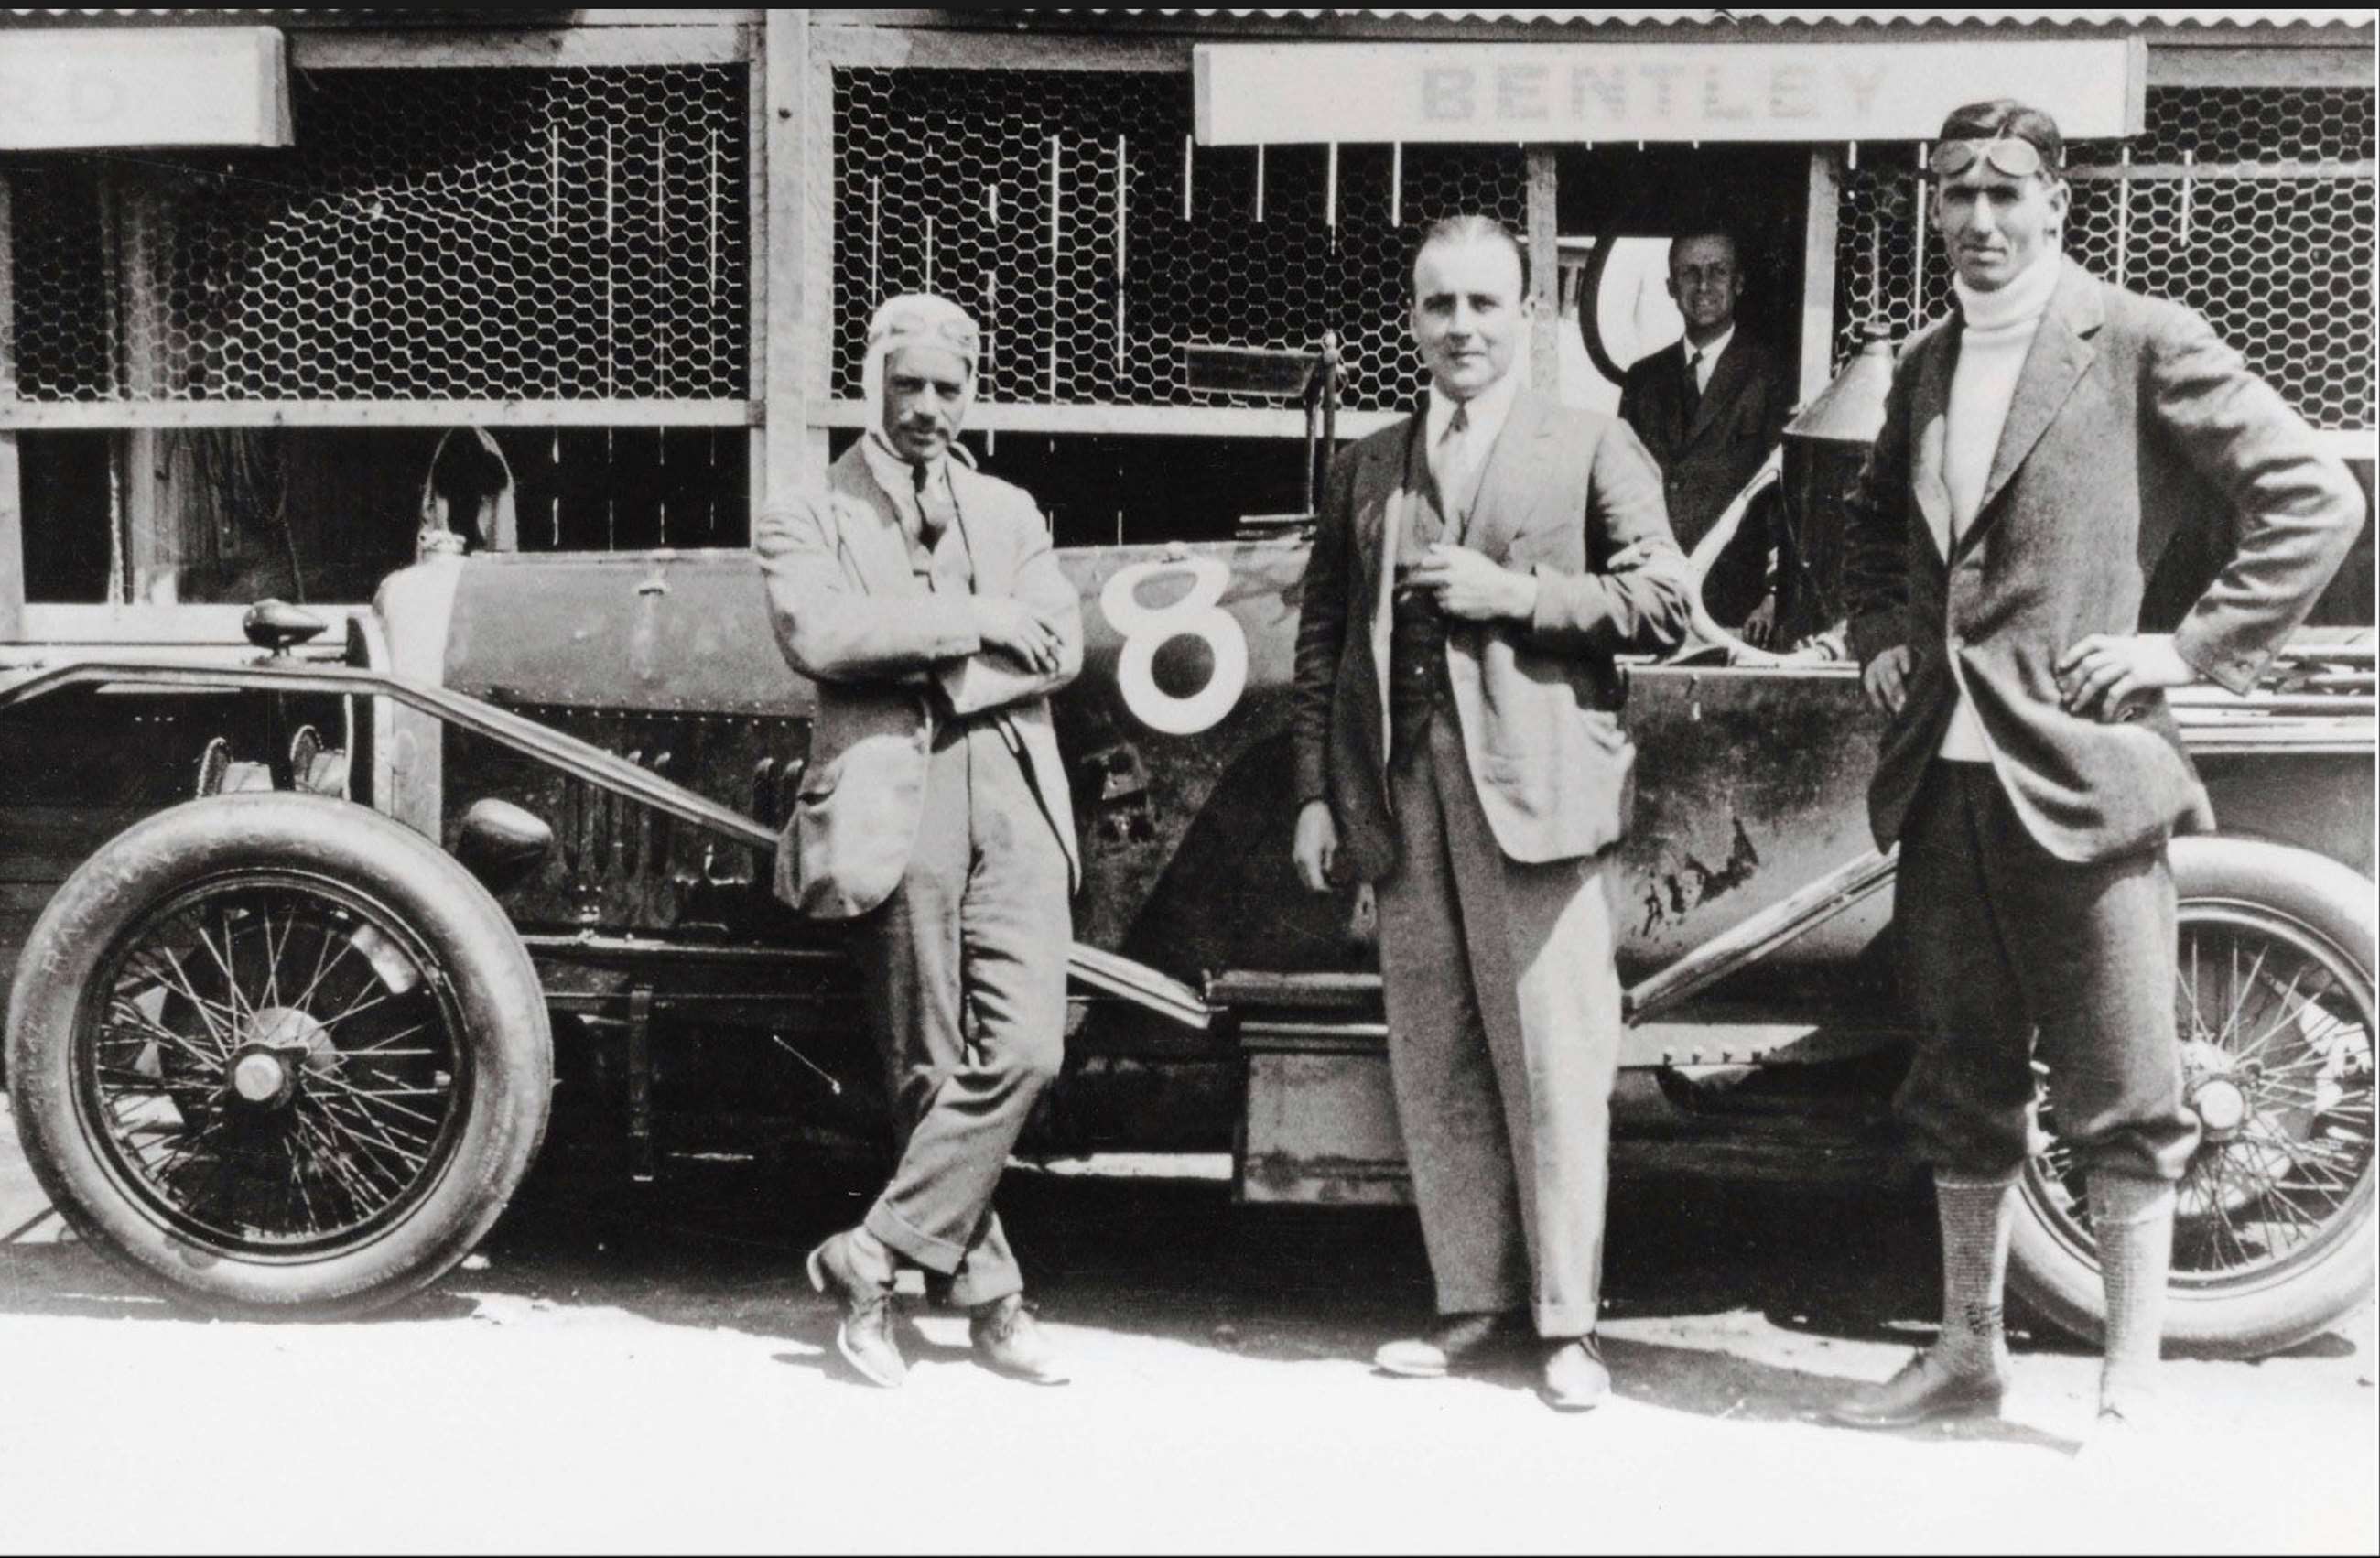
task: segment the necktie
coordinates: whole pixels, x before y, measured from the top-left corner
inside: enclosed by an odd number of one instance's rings
[[[920,539],[929,552],[936,546],[953,517],[952,506],[942,483],[933,480],[933,471],[925,464],[912,465],[912,480],[921,524]]]
[[[1460,529],[1471,505],[1473,494],[1473,461],[1467,405],[1458,403],[1441,438],[1438,474],[1440,495],[1449,519]]]
[[[964,548],[956,545],[944,550],[940,543],[957,517],[955,504],[938,467],[912,466],[913,485],[920,521],[918,545],[927,561],[918,569],[935,590],[960,592],[970,591],[973,584],[971,565]]]
[[[1698,410],[1703,393],[1701,368],[1705,354],[1701,349],[1690,350],[1684,401],[1686,418],[1690,424]]]

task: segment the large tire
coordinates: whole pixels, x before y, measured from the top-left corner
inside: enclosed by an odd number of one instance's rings
[[[2177,1030],[2193,1102],[2211,1127],[2182,1180],[2164,1333],[2169,1349],[2209,1356],[2257,1357],[2285,1348],[2323,1330],[2373,1292],[2375,1240],[2373,1159],[2375,917],[2373,883],[2341,864],[2301,849],[2243,839],[2185,836],[2170,846],[2180,910]],[[2025,1168],[2009,1274],[2012,1292],[2046,1321],[2095,1343],[2104,1335],[2105,1298],[2079,1169],[2056,1138],[2055,1075],[2046,1079],[2043,1122],[2047,1146]]]
[[[548,1015],[533,965],[502,909],[481,885],[424,838],[363,808],[322,797],[270,791],[199,799],[150,817],[100,848],[58,891],[26,943],[7,1009],[6,1069],[19,1130],[35,1174],[67,1221],[88,1243],[173,1296],[238,1314],[349,1314],[382,1306],[434,1281],[471,1250],[501,1213],[541,1142],[553,1065]]]

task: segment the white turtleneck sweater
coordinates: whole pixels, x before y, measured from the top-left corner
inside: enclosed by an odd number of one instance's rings
[[[2062,272],[2062,256],[2047,248],[2034,262],[1996,291],[1978,291],[1954,277],[1953,286],[1961,312],[1960,349],[1948,396],[1943,476],[1950,500],[1949,529],[1935,536],[1946,556],[1976,516],[2022,367]],[[1989,762],[1991,750],[1962,685],[1961,694],[1937,755],[1948,761]]]

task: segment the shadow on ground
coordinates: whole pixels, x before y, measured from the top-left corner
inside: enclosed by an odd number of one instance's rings
[[[1616,1187],[1607,1248],[1606,1318],[1625,1324],[1606,1345],[1622,1395],[1703,1416],[1757,1420],[1806,1419],[1842,1389],[1843,1378],[1755,1358],[1730,1343],[1730,1325],[1840,1342],[1924,1345],[1937,1311],[1935,1226],[1925,1199],[1840,1188],[1634,1178]],[[1110,1179],[1026,1170],[1010,1175],[1001,1206],[1041,1311],[1052,1321],[1272,1362],[1362,1361],[1378,1342],[1427,1322],[1432,1292],[1416,1220],[1408,1209],[1240,1208],[1215,1180]],[[831,1308],[807,1289],[800,1258],[816,1240],[864,1213],[872,1187],[846,1173],[680,1160],[649,1186],[549,1159],[469,1265],[364,1323],[406,1323],[472,1316],[491,1302],[620,1309],[663,1325],[729,1329],[793,1343],[782,1361],[836,1372]],[[0,1312],[161,1320],[182,1316],[78,1243],[0,1245]],[[954,1355],[955,1328],[930,1337],[911,1325],[906,1339],[913,1359]],[[1983,1438],[2039,1437],[2011,1423],[1962,1430]],[[2019,1351],[2072,1346],[2056,1336],[2017,1337]],[[1519,1389],[1531,1382],[1525,1358],[1496,1372]],[[2333,1357],[2349,1343],[2331,1335],[2309,1345],[2310,1356]]]

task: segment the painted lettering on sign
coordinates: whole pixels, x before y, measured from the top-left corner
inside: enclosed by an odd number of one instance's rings
[[[1194,50],[1198,139],[1210,143],[1343,141],[1781,140],[1926,139],[1948,105],[1996,95],[2019,95],[2053,112],[2074,139],[2134,133],[2141,126],[2146,54],[2137,39],[2088,40],[1846,44],[1405,44],[1389,43],[1198,44]]]

